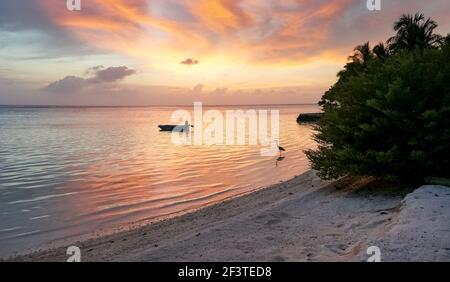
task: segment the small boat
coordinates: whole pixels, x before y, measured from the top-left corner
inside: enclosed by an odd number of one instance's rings
[[[159,127],[161,131],[173,131],[176,127],[176,125],[161,125],[157,126]]]
[[[298,116],[297,121],[299,123],[317,123],[323,115],[323,113],[303,113]]]
[[[170,132],[168,131],[173,131],[177,128],[178,130],[176,131],[181,132],[183,132],[185,127],[184,125],[159,125],[160,131],[165,131]]]

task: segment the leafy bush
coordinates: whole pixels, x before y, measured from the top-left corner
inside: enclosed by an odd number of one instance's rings
[[[306,152],[313,168],[318,170],[323,178],[330,179],[345,175],[367,175],[407,181],[422,181],[425,176],[450,177],[450,45],[447,37],[446,42],[435,48],[424,48],[409,50],[397,50],[381,58],[366,48],[356,48],[357,53],[362,50],[369,53],[364,56],[352,56],[352,60],[340,74],[338,82],[325,93],[320,103],[323,108],[324,114],[318,124],[316,138],[319,144],[318,150]]]

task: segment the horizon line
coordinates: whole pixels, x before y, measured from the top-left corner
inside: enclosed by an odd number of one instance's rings
[[[16,105],[6,105],[0,104],[0,108],[135,108],[158,107],[190,107],[194,106],[193,102],[192,104],[188,104],[166,105],[168,104],[160,105]],[[203,106],[214,107],[240,106],[291,106],[312,105],[318,105],[318,103],[294,103],[266,104],[261,104],[203,104]]]

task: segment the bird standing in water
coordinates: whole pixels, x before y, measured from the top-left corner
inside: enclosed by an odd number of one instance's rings
[[[280,146],[278,140],[275,142],[277,142],[277,146],[279,151],[280,157],[282,152],[283,151],[287,151],[282,147]]]

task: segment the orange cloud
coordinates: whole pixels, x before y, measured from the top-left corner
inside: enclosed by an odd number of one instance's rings
[[[151,6],[157,4],[164,7],[171,0],[154,0],[149,5],[147,0],[99,0],[83,1],[82,12],[70,12],[65,9],[64,1],[54,0],[41,1],[42,9],[54,23],[72,33],[81,40],[102,50],[128,54],[151,61],[156,52],[179,57],[192,55],[233,57],[241,62],[263,64],[287,62],[301,64],[314,57],[320,56],[322,52],[330,52],[323,46],[333,23],[353,0],[318,1],[294,0],[273,1],[247,0],[197,0],[177,1],[176,5],[185,13],[192,17],[189,21],[172,17],[160,16]]]
[[[242,28],[251,24],[252,22],[252,17],[244,11],[241,6],[244,1],[242,0],[202,0],[200,1],[188,1],[187,6],[191,13],[195,15],[202,24],[209,30],[221,34],[225,34],[234,31],[238,31]]]

